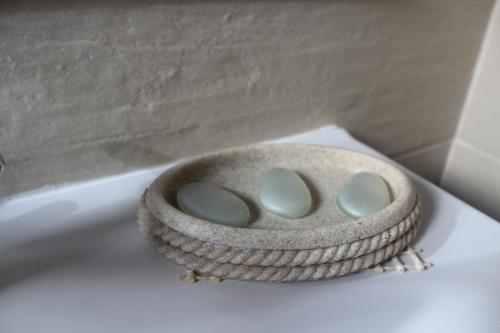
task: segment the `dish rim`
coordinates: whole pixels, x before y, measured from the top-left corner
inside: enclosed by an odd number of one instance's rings
[[[258,144],[248,146],[232,148],[204,154],[183,161],[168,169],[155,179],[146,192],[146,205],[149,211],[160,221],[183,234],[204,241],[237,248],[252,248],[276,250],[289,250],[321,248],[350,243],[364,239],[386,231],[406,218],[411,212],[417,199],[417,191],[409,178],[393,165],[382,159],[354,151],[330,146],[307,144]],[[351,156],[357,159],[370,160],[376,163],[380,163],[394,174],[390,179],[384,178],[399,195],[395,197],[389,206],[369,216],[344,223],[310,229],[271,229],[239,228],[218,224],[191,216],[182,212],[168,202],[164,195],[166,184],[187,166],[193,163],[206,163],[218,158],[226,158],[233,154],[248,154],[254,151],[268,153],[274,149],[287,150],[313,149],[342,154],[347,157]]]

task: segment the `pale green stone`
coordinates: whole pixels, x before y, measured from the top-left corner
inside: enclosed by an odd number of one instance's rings
[[[274,168],[267,171],[262,175],[258,192],[258,198],[261,205],[267,210],[277,215],[288,218],[300,218],[307,214],[311,208],[312,200],[310,192],[303,180],[293,171],[283,168]]]
[[[250,217],[249,209],[244,201],[234,194],[226,190],[210,184],[204,183],[189,183],[177,191],[177,201],[179,206],[182,211],[188,214],[202,219],[221,224],[236,227],[242,227],[248,224]]]
[[[378,211],[389,205],[391,201],[389,189],[383,178],[376,174],[368,172],[360,172],[350,177],[340,190],[337,197],[337,203],[340,209],[347,215],[351,217],[358,218],[365,217]]]

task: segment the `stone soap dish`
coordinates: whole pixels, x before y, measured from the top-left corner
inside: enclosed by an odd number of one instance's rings
[[[138,215],[140,229],[146,239],[150,240],[158,252],[199,275],[216,278],[284,282],[327,279],[353,273],[376,265],[400,253],[416,235],[420,219],[420,204],[417,192],[410,180],[394,166],[374,157],[351,151],[321,146],[280,144],[276,145],[260,145],[227,150],[191,159],[169,169],[156,179],[143,195]],[[206,182],[229,190],[245,200],[251,211],[251,224],[246,228],[238,228],[217,224],[188,215],[179,210],[175,199],[177,190],[188,182]],[[305,218],[287,219],[274,215],[259,207],[257,196],[259,179],[263,172],[275,167],[282,167],[295,171],[305,182],[311,191],[314,206]],[[392,201],[389,206],[365,218],[354,219],[343,214],[336,204],[337,191],[353,173],[368,171],[382,176],[391,191]]]

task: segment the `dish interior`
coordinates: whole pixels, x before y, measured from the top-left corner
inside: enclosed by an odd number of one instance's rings
[[[391,193],[391,203],[399,196],[397,182],[391,181],[395,177],[401,177],[398,170],[385,162],[368,156],[348,151],[318,147],[309,148],[289,146],[278,148],[268,146],[231,151],[206,156],[192,161],[179,167],[166,179],[164,196],[168,203],[178,209],[175,197],[176,191],[185,184],[191,182],[207,182],[231,191],[241,197],[249,206],[251,213],[251,223],[248,228],[277,230],[294,229],[312,229],[346,223],[356,223],[356,220],[347,216],[341,212],[336,203],[336,199],[338,191],[342,185],[352,174],[363,171],[367,171],[376,173],[383,177]],[[304,181],[311,192],[313,203],[311,210],[305,217],[294,219],[282,218],[267,211],[259,205],[257,195],[259,180],[262,173],[274,167],[282,167],[290,169],[297,173]]]

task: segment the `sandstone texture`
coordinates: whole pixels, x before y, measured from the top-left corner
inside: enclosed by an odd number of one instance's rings
[[[410,180],[395,167],[381,160],[359,153],[327,147],[307,145],[261,145],[223,151],[194,158],[167,170],[150,185],[141,201],[138,216],[139,229],[160,253],[193,271],[218,278],[266,281],[295,281],[316,280],[340,276],[371,267],[396,255],[403,250],[415,236],[420,223],[420,203],[418,193]],[[207,182],[223,188],[230,188],[247,202],[251,208],[251,224],[246,228],[237,228],[214,223],[185,214],[175,207],[175,195],[179,188],[193,181]],[[275,166],[286,166],[299,174],[313,191],[315,207],[307,216],[292,220],[275,215],[259,206],[256,181],[263,171]],[[385,208],[366,217],[355,219],[347,217],[335,203],[340,189],[337,185],[343,183],[359,170],[379,174],[384,178],[394,197],[393,202]]]
[[[453,135],[493,1],[456,0],[416,1],[150,1],[7,1],[0,3],[0,152],[6,161],[6,170],[0,178],[0,195],[4,196],[46,185],[92,178],[154,165],[215,149],[245,144],[309,129],[333,122],[345,127],[356,136],[392,157],[450,139]]]

